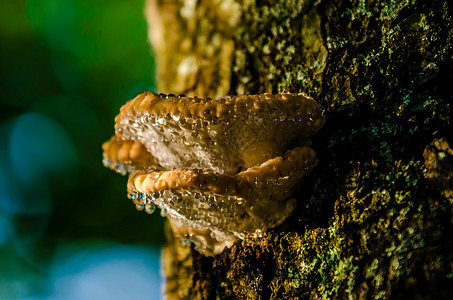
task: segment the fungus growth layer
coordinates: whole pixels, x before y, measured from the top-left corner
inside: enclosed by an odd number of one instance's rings
[[[215,254],[230,246],[238,239],[243,239],[248,236],[255,237],[266,230],[282,223],[295,208],[295,200],[290,198],[297,185],[317,164],[316,153],[308,147],[310,138],[324,125],[325,119],[319,106],[313,99],[303,94],[280,93],[217,98],[213,100],[144,92],[124,105],[115,119],[115,135],[103,145],[104,165],[124,175],[129,173],[128,194],[138,209],[152,213],[157,205],[163,216],[168,216],[175,234],[187,243],[194,242],[198,250],[206,254]]]

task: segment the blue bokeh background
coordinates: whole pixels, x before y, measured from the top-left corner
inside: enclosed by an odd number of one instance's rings
[[[143,13],[144,0],[120,0],[0,0],[0,264],[0,299],[155,299],[159,297],[162,280],[159,275],[160,248],[164,241],[163,220],[158,213],[151,215],[136,211],[134,206],[126,197],[126,178],[103,167],[101,144],[113,134],[113,120],[121,105],[146,89],[154,90],[154,60],[147,41],[146,24]]]

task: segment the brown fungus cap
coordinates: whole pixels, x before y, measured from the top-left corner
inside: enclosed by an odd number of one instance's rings
[[[235,174],[240,170],[250,168],[282,154],[294,145],[309,145],[311,137],[323,126],[325,119],[319,106],[313,99],[303,94],[282,93],[274,95],[268,94],[227,97],[212,100],[189,97],[182,97],[144,92],[121,107],[120,114],[114,119],[117,139],[140,141],[155,158],[156,162],[155,170],[161,168],[171,170],[186,168],[191,169],[211,170],[218,173]]]
[[[291,196],[298,184],[318,163],[315,152],[306,146],[310,144],[310,138],[323,126],[325,119],[319,106],[313,99],[303,94],[288,93],[251,95],[210,99],[158,94],[146,92],[124,104],[115,120],[115,136],[103,145],[105,165],[123,174],[129,172],[128,194],[139,210],[153,211],[155,205],[161,208],[161,215],[169,217],[174,233],[183,240],[195,243],[198,250],[208,255],[217,254],[237,240],[257,236],[266,230],[282,223],[294,209],[296,202]]]

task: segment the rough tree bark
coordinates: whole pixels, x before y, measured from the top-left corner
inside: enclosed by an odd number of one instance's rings
[[[316,298],[409,299],[453,299],[452,267],[453,145],[450,111],[453,95],[453,9],[449,1],[343,0],[295,1],[201,0],[148,0],[146,10],[150,26],[150,37],[158,63],[158,90],[165,93],[182,93],[204,97],[281,91],[304,92],[316,99],[326,110],[327,124],[314,139],[313,146],[320,160],[318,167],[301,185],[296,195],[298,206],[290,218],[255,243],[242,242],[214,257],[206,257],[172,239],[168,230],[169,244],[163,253],[167,277],[167,294],[170,299],[300,299]]]

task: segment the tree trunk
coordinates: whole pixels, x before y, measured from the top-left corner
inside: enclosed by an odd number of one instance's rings
[[[330,1],[148,0],[146,10],[152,43],[158,64],[158,88],[159,92],[214,97],[232,94],[276,93],[285,90],[308,93],[326,109],[326,126],[314,137],[312,146],[320,160],[319,165],[301,185],[295,196],[299,206],[282,225],[269,231],[260,240],[239,242],[214,257],[206,257],[174,240],[168,229],[169,243],[164,252],[164,267],[167,278],[166,292],[169,299],[343,299],[348,297],[354,299],[453,299],[452,267],[453,142],[450,112],[453,95],[453,9],[449,1]]]

